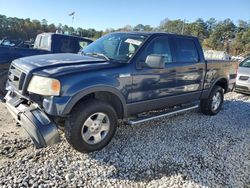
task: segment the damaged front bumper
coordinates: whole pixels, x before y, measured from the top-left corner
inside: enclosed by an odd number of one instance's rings
[[[24,128],[31,138],[36,148],[42,148],[59,142],[60,138],[57,126],[50,119],[37,105],[33,104],[29,105],[25,104],[25,100],[19,97],[13,92],[9,91],[5,97],[6,102],[6,106],[12,115],[17,121]]]

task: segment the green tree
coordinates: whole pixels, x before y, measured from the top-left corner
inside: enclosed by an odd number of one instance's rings
[[[46,19],[42,19],[40,23],[42,27],[44,32],[48,31],[47,30],[48,22]]]
[[[136,31],[144,31],[144,25],[143,24],[139,24],[135,26],[134,26],[133,30]]]
[[[235,40],[233,42],[233,49],[234,49],[233,53],[236,54],[240,54],[248,51],[249,53],[250,51],[250,29],[249,27],[246,31],[242,31],[238,33],[237,34]]]
[[[129,25],[125,25],[123,28],[117,29],[109,28],[104,31],[98,31],[92,28],[88,29],[84,29],[80,27],[76,29],[72,27],[65,25],[59,24],[56,26],[52,23],[50,24],[44,19],[40,21],[38,20],[22,19],[14,17],[7,17],[4,15],[0,15],[0,38],[7,37],[11,39],[19,39],[28,40],[32,38],[34,39],[37,34],[44,32],[54,32],[57,30],[62,31],[65,33],[96,39],[100,37],[105,34],[116,31],[132,31],[130,30],[147,32],[150,31],[162,31],[196,36],[201,40],[202,44],[205,49],[225,50],[236,55],[250,50],[250,21],[239,20],[236,25],[232,20],[228,19],[221,21],[211,18],[206,21],[200,18],[193,22],[186,23],[186,21],[180,20],[171,20],[167,18],[160,22],[160,25],[157,27],[152,27],[148,25],[139,24],[133,27]]]
[[[144,25],[144,31],[149,32],[149,31],[153,31],[154,28],[149,25]]]
[[[250,23],[247,22],[243,20],[238,20],[238,25],[237,32],[245,31],[249,29],[250,27]]]
[[[219,22],[218,23],[215,27],[211,34],[210,34],[209,38],[204,41],[203,45],[207,48],[209,48],[217,50],[224,50],[229,51],[228,47],[230,39],[234,38],[235,37],[236,27],[232,21],[233,20],[227,19],[226,20]]]
[[[216,26],[217,24],[217,22],[215,18],[210,18],[210,19],[206,21],[207,26],[207,30],[210,35]]]
[[[198,19],[194,22],[189,24],[184,24],[187,26],[185,27],[184,25],[184,34],[187,34],[195,36],[199,38],[201,42],[206,38],[207,38],[209,34],[208,31],[208,27],[206,23],[203,19],[200,18]]]
[[[54,24],[49,24],[47,27],[47,31],[50,32],[56,32],[57,28]]]
[[[181,34],[183,30],[185,25],[184,21],[180,20],[181,19],[175,20],[170,20],[168,18],[164,19],[163,21],[161,21],[160,25],[159,30],[165,32],[169,32],[174,33]]]

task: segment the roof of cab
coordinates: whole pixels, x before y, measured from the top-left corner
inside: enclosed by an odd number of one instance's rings
[[[197,37],[189,35],[185,35],[173,33],[163,32],[145,32],[141,31],[143,32],[139,31],[132,31],[128,32],[113,32],[116,33],[125,33],[137,35],[143,35],[147,36],[158,35],[170,35],[178,37],[184,37],[193,38],[197,38]]]
[[[93,40],[87,38],[78,36],[70,35],[63,34],[59,33],[55,33],[50,32],[46,33],[42,33],[37,35],[53,35],[65,37],[72,37],[80,39],[83,39],[91,41]]]

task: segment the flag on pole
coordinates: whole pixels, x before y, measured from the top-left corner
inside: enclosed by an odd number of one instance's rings
[[[75,12],[75,11],[70,13],[67,15],[71,16],[72,20],[72,28],[73,26],[74,18]]]
[[[68,15],[70,16],[74,16],[75,14],[75,12],[72,12]]]

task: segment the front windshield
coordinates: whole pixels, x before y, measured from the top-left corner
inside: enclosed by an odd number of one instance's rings
[[[250,58],[248,58],[241,63],[240,64],[239,66],[242,67],[246,67],[250,68]]]
[[[94,56],[108,60],[111,60],[124,62],[128,62],[133,55],[147,38],[147,36],[139,34],[119,33],[113,33],[106,35],[95,41],[83,49],[82,52],[83,55]]]

